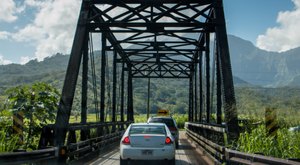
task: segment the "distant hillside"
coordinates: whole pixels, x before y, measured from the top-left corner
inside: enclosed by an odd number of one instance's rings
[[[234,36],[230,35],[228,36],[229,42],[231,59],[232,69],[234,77],[234,84],[237,86],[258,86],[281,87],[283,86],[300,87],[300,48],[294,49],[283,53],[269,52],[260,49],[256,47],[250,42]],[[1,89],[26,83],[31,83],[37,81],[42,81],[51,83],[61,89],[67,67],[69,55],[56,54],[56,55],[47,58],[43,61],[40,62],[33,60],[24,65],[14,64],[4,65],[0,65],[0,85]],[[95,53],[99,55],[99,52]]]
[[[300,87],[300,51],[300,47],[286,52],[279,53],[275,52],[270,52],[262,50],[256,47],[250,42],[234,36],[229,35],[228,39],[229,41],[231,60],[233,75],[238,77],[252,84],[256,85],[273,87],[288,86],[296,86]]]
[[[0,87],[8,87],[20,85],[26,83],[32,83],[36,81],[42,81],[50,83],[57,83],[57,81],[62,81],[64,78],[69,57],[68,55],[56,54],[56,55],[44,59],[44,61],[39,62],[35,60],[29,61],[27,64],[23,65],[18,64],[0,65]],[[59,83],[60,85],[61,87],[61,83]]]

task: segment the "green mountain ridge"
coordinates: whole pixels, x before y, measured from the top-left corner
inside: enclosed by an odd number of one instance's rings
[[[259,111],[270,104],[281,106],[291,105],[291,109],[297,109],[300,104],[296,101],[299,95],[300,90],[296,90],[293,88],[275,88],[265,89],[255,83],[252,79],[269,78],[275,81],[277,75],[296,69],[296,72],[289,72],[290,75],[297,74],[297,69],[298,65],[287,65],[297,63],[297,49],[286,52],[287,56],[292,57],[292,61],[286,57],[283,60],[280,53],[265,52],[254,47],[251,43],[235,37],[236,41],[232,41],[232,36],[229,38],[232,64],[234,77],[233,78],[236,91],[237,104],[239,110],[247,113],[255,108]],[[31,84],[35,82],[45,82],[51,84],[61,91],[64,80],[69,59],[69,55],[57,54],[42,61],[33,60],[24,65],[15,64],[3,65],[0,66],[0,95],[8,88],[24,84]],[[163,108],[170,109],[175,112],[185,114],[188,109],[188,86],[189,84],[187,79],[150,79],[150,103],[151,113],[155,113],[158,108]],[[133,79],[134,87],[134,108],[136,113],[145,113],[147,105],[148,96],[147,89],[148,78]],[[88,108],[91,113],[95,110],[93,104],[94,98],[91,89],[93,88],[91,78],[89,74],[89,83]],[[100,87],[100,65],[98,65],[100,60],[100,51],[95,52],[97,83],[98,92]],[[74,106],[78,106],[80,102],[80,97],[81,71],[77,81],[78,86],[76,90]],[[242,75],[236,71],[245,72],[257,71],[260,74],[250,77],[254,75]],[[293,81],[294,85],[297,86],[300,76],[294,76]],[[263,69],[274,74],[268,76],[264,75],[260,69]],[[287,71],[282,71],[277,67],[282,62],[282,67],[287,69]],[[233,43],[237,43],[236,48],[232,48]],[[79,111],[79,109],[74,108],[75,111]],[[248,52],[250,55],[243,55]],[[267,60],[272,63],[267,64]],[[110,73],[113,70],[109,68]],[[259,51],[259,54],[254,53]]]
[[[230,35],[228,36],[230,51],[232,68],[234,76],[241,78],[241,79],[254,85],[269,87],[282,87],[286,86],[295,87],[300,87],[300,83],[299,79],[300,73],[300,47],[284,52],[279,53],[277,52],[270,52],[260,49],[256,47],[250,42],[242,39],[235,36]]]

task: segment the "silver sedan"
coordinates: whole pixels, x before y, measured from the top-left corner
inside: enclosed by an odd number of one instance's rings
[[[120,145],[120,165],[127,164],[131,160],[163,160],[168,161],[168,165],[169,164],[175,165],[175,140],[167,126],[163,123],[134,123],[129,126],[125,132],[121,140]]]

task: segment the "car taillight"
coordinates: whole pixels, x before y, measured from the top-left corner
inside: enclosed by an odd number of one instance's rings
[[[129,145],[130,144],[130,140],[128,136],[124,138],[122,142],[122,144]]]
[[[165,142],[165,144],[172,144],[172,141],[170,137],[166,137]]]

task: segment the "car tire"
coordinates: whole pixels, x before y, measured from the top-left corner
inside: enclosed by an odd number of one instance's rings
[[[122,159],[120,156],[120,165],[127,165],[128,164],[128,160]]]
[[[173,159],[169,160],[168,164],[171,165],[175,165],[176,161],[174,157]]]

